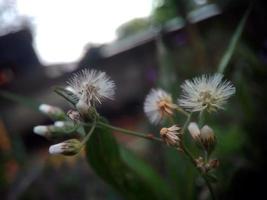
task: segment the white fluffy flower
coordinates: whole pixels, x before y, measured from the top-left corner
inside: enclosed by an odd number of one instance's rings
[[[168,93],[161,89],[152,89],[147,96],[144,103],[144,111],[146,114],[151,123],[156,124],[158,124],[162,119],[164,117],[173,115],[173,111],[176,107],[176,105],[172,103],[172,98]]]
[[[106,99],[114,99],[115,89],[115,84],[105,72],[103,72],[95,70],[83,69],[82,71],[74,75],[68,82],[69,87],[74,94],[78,97],[79,101],[79,106],[84,108],[88,107],[88,108],[93,104],[97,102],[101,104],[102,101]]]
[[[199,111],[206,109],[208,112],[215,111],[218,109],[223,109],[224,104],[226,103],[227,99],[235,93],[235,88],[230,81],[223,81],[223,74],[215,74],[213,75],[202,75],[201,77],[197,77],[192,80],[186,80],[182,85],[182,93],[181,97],[178,101],[179,105],[187,110],[192,112]]]

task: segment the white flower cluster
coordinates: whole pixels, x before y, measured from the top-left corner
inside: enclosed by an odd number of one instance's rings
[[[145,99],[144,106],[144,111],[152,124],[157,124],[165,117],[172,116],[174,109],[178,108],[178,105],[182,108],[189,112],[195,112],[205,110],[209,112],[219,110],[217,109],[222,109],[228,98],[235,93],[235,88],[230,81],[223,81],[223,75],[219,74],[211,75],[204,75],[200,77],[197,77],[192,80],[187,80],[181,85],[182,93],[181,97],[177,101],[179,105],[173,104],[171,95],[162,89],[152,89]]]

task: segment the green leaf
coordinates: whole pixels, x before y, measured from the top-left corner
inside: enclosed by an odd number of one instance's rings
[[[156,199],[173,199],[168,191],[164,191],[167,187],[158,188],[162,186],[162,183],[159,177],[155,177],[157,173],[153,172],[149,172],[147,175],[147,170],[153,170],[144,163],[145,162],[141,162],[132,154],[127,154],[124,150],[124,160],[121,151],[121,150],[111,132],[109,129],[102,127],[98,127],[91,136],[90,140],[87,142],[86,147],[87,158],[91,166],[99,176],[103,179],[108,183],[126,199],[134,200],[139,199],[139,200]],[[125,159],[126,153],[129,157],[125,163]],[[133,162],[138,162],[140,163],[133,164]]]
[[[74,93],[70,91],[65,89],[66,88],[59,87],[55,87],[54,92],[61,96],[62,97],[73,105],[75,106],[78,102],[79,99],[78,98]]]
[[[251,7],[249,7],[242,18],[239,24],[232,37],[229,45],[219,63],[218,68],[218,72],[223,74],[235,50],[242,33],[247,19],[251,10]]]
[[[175,187],[176,197],[178,197],[181,199],[196,199],[196,186],[195,181],[198,174],[196,170],[192,164],[187,160],[186,159],[184,155],[180,153],[175,149],[170,148],[166,148],[164,149],[165,157],[165,164],[168,175],[169,178],[171,182]]]
[[[148,184],[150,184],[153,189],[153,190],[159,197],[163,194],[170,199],[174,199],[173,195],[172,197],[173,192],[166,182],[158,175],[154,169],[143,160],[139,158],[133,153],[125,148],[121,148],[121,154],[122,158],[129,167],[136,172],[139,176],[143,178],[144,181]]]

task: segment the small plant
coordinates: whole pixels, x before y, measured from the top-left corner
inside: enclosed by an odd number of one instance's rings
[[[55,121],[54,125],[34,127],[34,133],[50,138],[54,138],[68,135],[73,138],[51,146],[48,151],[52,154],[61,154],[69,156],[78,154],[85,145],[90,145],[89,142],[92,134],[98,134],[95,128],[106,128],[118,131],[122,133],[134,136],[156,141],[175,149],[189,158],[189,159],[204,179],[210,191],[212,198],[216,199],[212,188],[211,181],[215,178],[213,172],[219,165],[219,160],[216,158],[212,158],[212,153],[216,145],[216,135],[211,127],[205,122],[204,115],[224,109],[224,106],[227,101],[235,92],[235,88],[230,81],[223,80],[223,75],[219,74],[209,75],[202,75],[191,80],[187,80],[181,85],[182,93],[175,103],[170,94],[162,89],[152,89],[147,96],[144,103],[144,111],[151,123],[161,127],[159,132],[160,138],[155,135],[149,134],[145,134],[134,131],[124,129],[110,125],[106,121],[97,110],[97,104],[101,104],[106,100],[110,100],[114,99],[115,89],[115,84],[107,74],[101,71],[84,69],[79,73],[75,74],[68,82],[67,88],[57,88],[55,91],[73,105],[72,109],[65,113],[59,108],[47,105],[40,105],[39,110]],[[192,140],[200,150],[199,155],[193,156],[189,149],[184,142],[184,135],[190,133]],[[178,125],[175,121],[174,115],[179,114],[184,118],[184,124]],[[162,127],[163,122],[169,125],[168,127]],[[195,120],[197,115],[198,120]]]

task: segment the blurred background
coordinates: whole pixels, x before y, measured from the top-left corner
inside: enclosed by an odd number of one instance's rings
[[[52,156],[48,155],[48,147],[56,141],[49,141],[33,133],[33,125],[52,123],[49,119],[32,109],[36,103],[45,103],[61,107],[67,112],[69,105],[52,91],[54,85],[64,86],[71,74],[84,68],[93,68],[106,71],[116,83],[116,100],[99,106],[99,112],[115,125],[130,129],[146,132],[152,131],[158,136],[158,129],[150,126],[143,112],[143,102],[146,95],[152,87],[162,87],[172,93],[176,99],[179,95],[181,81],[205,73],[213,73],[217,71],[219,62],[227,50],[233,35],[247,9],[252,8],[245,24],[241,38],[236,46],[230,62],[225,69],[225,76],[235,84],[237,93],[227,106],[226,111],[213,114],[208,120],[211,127],[215,130],[218,140],[217,148],[214,154],[221,162],[217,174],[219,181],[215,188],[219,199],[254,199],[265,194],[266,167],[267,141],[266,125],[267,97],[265,93],[267,82],[267,4],[262,0],[140,0],[87,1],[83,0],[74,1],[52,0],[0,0],[0,157],[0,187],[1,199],[67,199],[124,199],[120,194],[106,184],[88,167],[83,154],[74,157]],[[197,174],[187,162],[175,152],[152,142],[125,136],[118,133],[114,133],[119,143],[130,149],[149,162],[171,186],[176,193],[177,199],[206,199],[208,194]],[[32,103],[20,98],[24,105],[8,100],[13,97],[6,91],[32,99]],[[178,118],[178,122],[182,123],[182,119]]]

